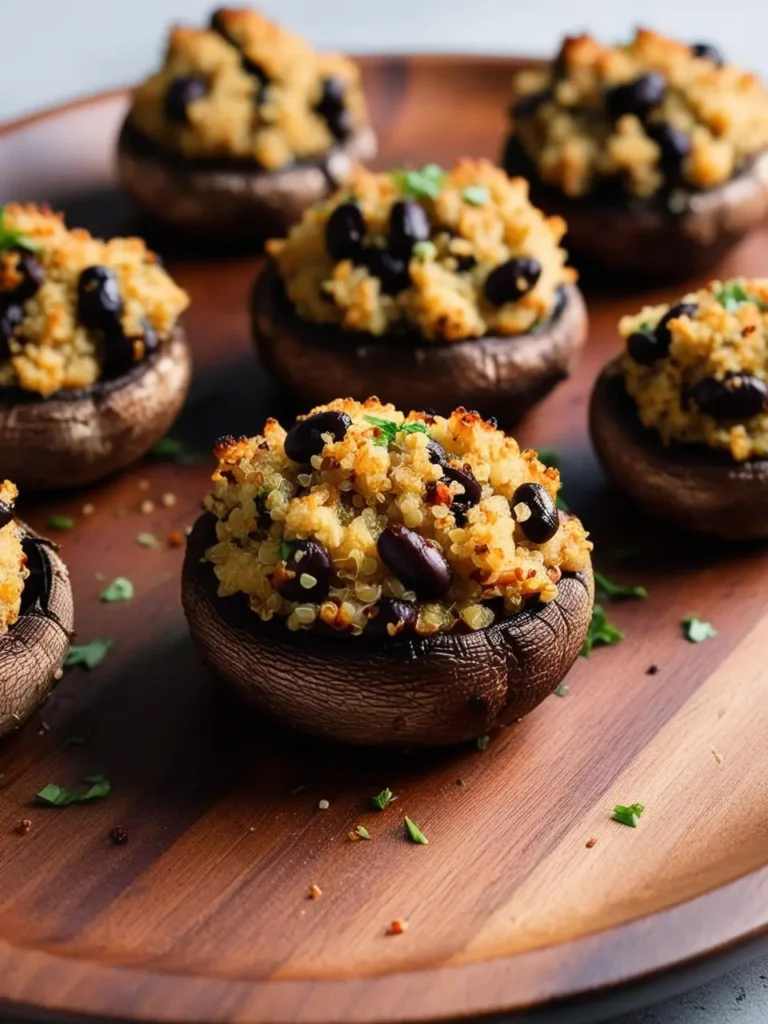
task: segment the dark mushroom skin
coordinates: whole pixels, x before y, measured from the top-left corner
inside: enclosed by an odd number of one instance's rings
[[[273,171],[265,171],[251,161],[188,159],[168,150],[145,136],[126,119],[119,136],[117,151],[117,168],[120,182],[142,210],[176,231],[222,242],[259,241],[271,236],[281,236],[298,220],[305,209],[329,195],[346,180],[353,164],[373,158],[377,148],[375,135],[370,127],[362,127],[322,156]]]
[[[516,137],[511,136],[501,161],[508,173],[529,178],[531,202],[548,213],[562,216],[568,224],[566,242],[569,252],[584,269],[600,270],[614,276],[635,276],[644,280],[673,281],[707,272],[768,215],[768,153],[762,153],[722,186],[704,191],[675,189],[673,195],[653,200],[601,198],[578,199],[570,197],[539,179],[533,164],[523,151]]]
[[[714,535],[724,540],[744,540],[768,536],[768,458],[736,462],[726,453],[700,445],[676,443],[665,446],[656,432],[642,425],[631,397],[626,392],[618,359],[614,360],[601,372],[592,395],[590,410],[590,427],[592,439],[603,466],[617,487],[625,492],[645,511],[654,516],[671,521],[681,529]]]
[[[197,521],[189,538],[183,570],[182,600],[194,641],[209,668],[257,709],[290,726],[332,740],[356,745],[413,746],[449,745],[465,741],[520,719],[554,691],[580,653],[591,616],[594,593],[592,571],[563,575],[557,600],[499,621],[485,630],[427,637],[347,637],[311,631],[290,632],[282,620],[263,623],[241,597],[219,598],[212,566],[201,559],[214,539],[215,517],[205,512]]]
[[[23,533],[22,544],[30,574],[24,588],[20,617],[0,639],[0,737],[18,729],[46,699],[56,684],[58,675],[67,654],[73,632],[74,610],[72,592],[67,569],[51,544],[19,521]]]
[[[59,392],[47,398],[14,388],[0,389],[0,460],[4,474],[13,479],[22,490],[43,490],[84,485],[125,467],[142,456],[165,435],[180,411],[188,390],[191,368],[189,351],[183,329],[177,326],[170,337],[159,348],[121,377],[99,381],[87,388]]]
[[[583,348],[587,329],[586,307],[577,286],[564,285],[558,310],[537,330],[520,336],[482,338],[444,344],[425,342],[415,336],[373,336],[313,323],[299,317],[287,296],[276,266],[270,260],[256,281],[252,298],[252,326],[255,342],[263,362],[285,390],[309,407],[328,402],[340,393],[363,401],[371,394],[380,394],[402,409],[429,409],[448,413],[458,406],[479,410],[485,418],[493,416],[503,425],[512,424],[574,370]]]

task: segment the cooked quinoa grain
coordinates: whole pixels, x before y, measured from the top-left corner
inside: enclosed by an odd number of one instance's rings
[[[556,598],[562,573],[586,569],[592,544],[578,519],[564,517],[543,529],[539,507],[554,508],[560,474],[476,414],[459,408],[449,418],[401,412],[372,398],[361,404],[346,398],[317,408],[286,432],[275,419],[266,421],[263,436],[221,440],[214,451],[219,463],[204,507],[215,515],[217,542],[205,553],[217,576],[221,598],[245,593],[255,614],[265,621],[281,617],[291,631],[323,626],[354,634],[367,633],[385,637],[413,631],[426,635],[458,629],[479,630],[537,600],[546,603]],[[539,544],[530,539],[539,527],[547,538]]]
[[[409,328],[430,341],[454,342],[487,334],[515,335],[530,331],[555,311],[559,287],[575,279],[575,272],[565,266],[566,254],[558,245],[566,229],[562,218],[547,217],[529,203],[527,182],[511,178],[487,161],[464,159],[450,172],[431,164],[419,171],[376,174],[359,167],[349,183],[328,201],[309,210],[284,240],[268,241],[266,250],[275,259],[289,297],[300,315],[309,320],[378,335]]]
[[[622,362],[627,391],[634,398],[642,424],[657,431],[665,443],[675,441],[703,444],[728,451],[736,461],[768,457],[768,279],[737,279],[726,282],[713,281],[709,286],[688,294],[677,304],[644,307],[637,315],[622,317],[618,327],[627,347]]]
[[[142,240],[135,238],[96,239],[83,229],[68,230],[62,216],[42,206],[11,204],[0,208],[0,386],[14,386],[46,397],[60,390],[87,387],[100,379],[120,376],[153,352],[169,336],[189,301],[186,293],[177,287]]]
[[[682,43],[641,28],[629,44],[606,48],[588,34],[566,39],[557,59],[545,69],[521,72],[516,79],[515,132],[542,179],[570,196],[583,196],[619,183],[629,195],[648,198],[677,185],[704,190],[723,184],[768,146],[768,91],[754,75],[722,61],[714,48]]]
[[[256,11],[248,9],[222,9],[215,12],[208,28],[173,27],[162,67],[136,90],[128,121],[145,136],[187,157],[249,159],[267,171],[281,168],[297,161],[324,154],[369,121],[356,65],[338,54],[316,54],[301,38],[285,31]]]
[[[9,480],[0,482],[0,523],[5,523],[0,528],[0,636],[5,632],[18,620],[24,583],[28,575],[25,556],[22,546],[22,533],[15,520],[6,521],[18,493],[16,488]]]

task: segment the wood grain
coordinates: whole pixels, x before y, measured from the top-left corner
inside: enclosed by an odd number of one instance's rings
[[[351,1022],[421,1020],[507,1012],[533,1020],[534,1010],[567,1000],[572,1020],[596,1021],[612,987],[700,962],[768,936],[768,773],[764,756],[768,714],[766,548],[697,541],[643,519],[606,485],[586,438],[586,402],[598,369],[619,348],[614,325],[621,313],[675,293],[602,293],[587,287],[592,329],[581,368],[520,426],[521,442],[560,449],[568,501],[594,533],[597,566],[620,580],[648,586],[649,599],[609,607],[627,638],[574,666],[565,698],[553,697],[481,751],[471,746],[419,755],[331,748],[258,720],[220,690],[198,662],[184,626],[178,595],[182,552],[166,539],[195,520],[211,465],[144,464],[94,488],[21,504],[23,517],[41,529],[52,511],[74,515],[77,527],[60,538],[73,581],[80,640],[110,636],[115,644],[96,671],[71,670],[41,714],[0,751],[0,999],[12,1012],[165,1021]],[[257,430],[267,413],[286,413],[252,353],[246,302],[259,259],[249,254],[217,258],[156,236],[153,240],[194,300],[186,322],[197,375],[177,434],[206,451],[217,435]],[[450,161],[464,153],[498,155],[511,63],[458,58],[371,59],[363,65],[382,150],[378,163]],[[63,204],[73,221],[104,232],[142,230],[129,205],[112,187],[110,143],[125,107],[117,94],[38,118],[0,133],[0,198],[37,198]],[[46,782],[70,784],[90,772],[104,772],[115,786],[107,801],[46,811],[31,802]],[[765,273],[768,233],[762,231],[743,244],[717,272]],[[99,575],[131,577],[137,594],[128,604],[101,604]],[[693,611],[716,624],[718,637],[696,646],[684,641],[679,622]],[[648,809],[635,831],[610,821],[612,804],[637,801]],[[405,839],[403,814],[416,820],[431,842],[418,847]],[[374,811],[368,798],[387,785],[400,796],[385,812]],[[640,547],[639,557],[615,563],[609,554],[617,545]],[[120,823],[130,832],[127,846],[112,847],[107,831]],[[137,546],[137,533],[152,530],[161,542],[155,550]],[[362,823],[373,841],[350,842],[348,832]],[[386,935],[391,920],[410,923],[403,935]],[[22,816],[34,821],[28,836],[13,831]],[[83,747],[62,744],[97,727]],[[323,889],[319,900],[306,898],[312,883]],[[157,504],[151,514],[138,511],[147,497]]]

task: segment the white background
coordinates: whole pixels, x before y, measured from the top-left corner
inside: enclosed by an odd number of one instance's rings
[[[607,40],[627,38],[637,23],[692,41],[715,41],[731,59],[768,76],[768,5],[746,0],[646,0],[641,4],[622,0],[442,0],[293,0],[262,0],[260,9],[306,35],[317,46],[358,51],[439,51],[538,54],[552,53],[562,33],[588,30]],[[133,82],[153,68],[159,59],[164,31],[171,20],[202,22],[214,4],[205,0],[0,0],[0,121],[101,89]],[[768,961],[737,971],[723,980],[649,1010],[622,1019],[620,1024],[768,1024]]]

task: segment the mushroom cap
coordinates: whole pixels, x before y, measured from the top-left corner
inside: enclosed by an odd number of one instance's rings
[[[205,512],[197,521],[189,538],[183,570],[182,599],[192,635],[203,659],[212,671],[260,710],[290,726],[329,739],[357,745],[412,746],[446,745],[465,741],[522,718],[550,694],[563,679],[580,652],[590,622],[594,591],[591,568],[580,574],[563,574],[557,601],[508,617],[481,631],[425,637],[367,638],[309,631],[289,632],[283,620],[263,622],[249,608],[243,595],[219,598],[213,566],[201,559],[215,539],[215,516]]]
[[[57,674],[65,659],[73,632],[74,611],[72,591],[67,570],[52,544],[18,521],[23,533],[22,543],[30,571],[23,593],[20,618],[6,633],[0,636],[0,736],[19,728],[47,697],[57,683]]]
[[[594,388],[590,409],[590,429],[594,445],[604,467],[614,483],[650,514],[673,522],[682,529],[710,534],[725,540],[739,540],[768,536],[768,458],[736,462],[726,453],[703,445],[676,443],[665,446],[656,432],[642,425],[633,401],[625,389],[619,360],[615,359],[604,368]]]
[[[146,137],[127,120],[122,125],[117,148],[117,168],[121,184],[142,209],[173,229],[219,241],[252,241],[285,234],[289,226],[298,221],[305,209],[328,196],[347,179],[354,164],[373,158],[377,149],[375,133],[367,126],[359,128],[345,141],[317,158],[299,162],[279,170],[266,171],[247,160],[211,160],[184,158]]]
[[[768,152],[760,154],[731,179],[718,187],[704,191],[676,189],[668,202],[674,204],[674,211],[662,200],[629,199],[625,202],[602,200],[597,197],[570,197],[540,180],[532,162],[513,135],[507,144],[503,164],[510,174],[522,174],[529,180],[531,201],[548,213],[563,216],[568,226],[565,243],[570,253],[593,267],[614,276],[635,275],[647,280],[677,280],[707,272],[768,215]]]
[[[189,351],[183,330],[177,326],[169,339],[154,353],[121,377],[106,381],[99,381],[87,388],[59,392],[46,399],[17,389],[0,389],[0,461],[4,473],[25,490],[42,490],[84,485],[124,467],[144,455],[169,429],[179,412],[187,394],[191,371]]]
[[[433,409],[448,414],[459,406],[479,410],[486,418],[492,416],[509,426],[574,370],[584,345],[587,329],[587,312],[578,287],[568,284],[561,291],[561,301],[550,320],[534,332],[511,337],[487,337],[452,343],[426,342],[417,335],[375,337],[366,333],[345,331],[338,327],[312,323],[299,317],[288,297],[275,263],[269,260],[255,283],[252,300],[252,328],[258,351],[267,367],[286,390],[308,407],[328,402],[340,393],[362,401],[375,393],[405,410]]]

